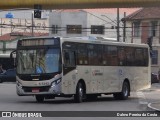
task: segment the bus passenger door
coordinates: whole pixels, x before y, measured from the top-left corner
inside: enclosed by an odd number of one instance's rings
[[[75,57],[76,59],[75,55],[75,51],[73,50],[63,50],[63,58],[64,62],[63,69],[63,85],[62,89],[63,89],[62,91],[66,94],[74,94],[75,86],[77,77],[76,62]]]

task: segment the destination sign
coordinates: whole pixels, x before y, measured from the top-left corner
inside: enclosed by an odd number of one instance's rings
[[[58,45],[59,43],[59,39],[55,38],[51,38],[53,39],[27,39],[19,41],[19,45],[22,46],[34,46],[47,45]]]

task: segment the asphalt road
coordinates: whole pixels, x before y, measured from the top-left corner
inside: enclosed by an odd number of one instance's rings
[[[128,100],[114,100],[112,95],[105,96],[101,97],[94,101],[88,101],[81,103],[74,103],[73,98],[57,98],[49,100],[47,100],[43,103],[38,103],[36,102],[34,97],[32,96],[17,96],[15,86],[15,84],[11,83],[4,83],[0,84],[0,111],[150,111],[151,110],[147,108],[147,103],[152,102],[160,99],[160,96],[157,96],[158,90],[160,89],[159,86],[153,86],[153,90],[152,88],[145,91],[131,93],[131,95]],[[139,118],[137,117],[130,117],[132,118],[126,117],[98,117],[86,117],[88,118],[75,117],[69,118],[71,117],[63,117],[63,112],[62,113],[62,117],[45,118],[47,120],[47,119],[66,120],[83,120],[81,119],[88,120],[97,120],[101,119],[104,120],[111,119],[115,120],[128,119],[135,120]],[[152,117],[144,118],[143,116],[142,120],[149,120],[153,119],[153,118],[158,120],[158,117]],[[27,120],[30,119],[37,119],[35,118],[22,118]],[[10,119],[23,119],[21,118],[7,118]],[[44,119],[44,118],[36,118],[39,120]]]

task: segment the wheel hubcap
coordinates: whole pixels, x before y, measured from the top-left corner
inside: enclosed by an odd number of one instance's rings
[[[83,93],[83,89],[81,87],[79,90],[79,95],[82,99]]]
[[[125,97],[126,96],[128,95],[128,90],[127,86],[124,86],[124,93],[123,91]]]

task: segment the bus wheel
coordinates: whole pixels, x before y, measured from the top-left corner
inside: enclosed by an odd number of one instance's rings
[[[124,82],[122,88],[122,92],[113,94],[115,99],[121,100],[125,100],[128,99],[129,93],[130,95],[130,90],[128,82]]]
[[[84,94],[84,88],[81,82],[79,83],[78,84],[76,90],[76,95],[75,93],[74,98],[75,102],[79,103],[83,102]]]
[[[36,96],[36,101],[39,102],[39,103],[44,101],[44,96],[40,95],[36,95],[35,98]]]

